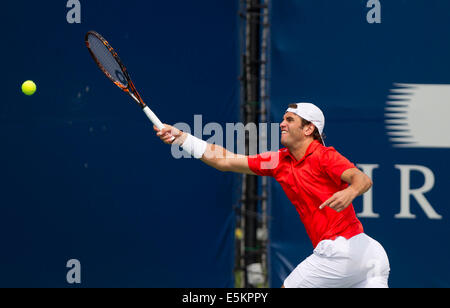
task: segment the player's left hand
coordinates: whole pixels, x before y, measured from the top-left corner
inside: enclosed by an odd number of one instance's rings
[[[350,186],[345,189],[341,191],[336,192],[335,194],[318,207],[321,210],[326,206],[333,209],[337,212],[340,212],[347,208],[357,196],[357,194],[351,186]]]

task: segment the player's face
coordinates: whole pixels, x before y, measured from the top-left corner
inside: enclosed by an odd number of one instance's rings
[[[284,116],[281,125],[280,123],[281,135],[281,144],[286,147],[295,146],[295,144],[304,140],[310,135],[314,129],[313,125],[308,125],[302,126],[302,122],[301,118],[297,115],[288,111]]]
[[[281,125],[280,123],[281,135],[281,141],[280,139],[282,145],[288,147],[301,140],[303,135],[302,128],[302,123],[301,118],[297,115],[288,111],[284,116]]]

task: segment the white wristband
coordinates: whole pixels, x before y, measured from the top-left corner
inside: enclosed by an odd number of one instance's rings
[[[187,134],[187,138],[186,139],[181,146],[182,149],[197,159],[201,159],[206,150],[207,146],[207,142],[204,141],[196,137],[189,134]]]

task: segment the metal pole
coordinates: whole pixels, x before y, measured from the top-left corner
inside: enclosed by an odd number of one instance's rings
[[[260,56],[260,26],[261,12],[260,0],[247,0],[246,16],[247,14],[246,35],[245,74],[246,81],[244,110],[245,124],[254,123],[258,126],[259,120],[260,80],[260,68],[259,64]],[[245,287],[256,287],[255,273],[251,272],[255,270],[255,264],[257,272],[257,264],[261,265],[261,257],[257,239],[258,219],[258,201],[259,197],[258,190],[258,180],[256,176],[248,175],[245,178],[244,213],[243,211],[244,225],[244,257]],[[246,130],[246,155],[250,152],[249,145],[254,143],[250,143],[248,132]]]

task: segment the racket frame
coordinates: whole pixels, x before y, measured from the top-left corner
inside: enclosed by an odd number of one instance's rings
[[[118,55],[109,43],[109,42],[98,33],[94,31],[88,31],[85,36],[85,44],[88,49],[91,56],[97,65],[106,76],[117,86],[125,92],[142,108],[144,112],[147,116],[157,128],[161,130],[165,127],[158,118],[153,112],[145,103],[138,92],[126,68],[120,59]],[[114,58],[121,69],[124,76],[127,81],[128,85],[126,86],[115,80],[107,70],[103,66],[99,61],[93,52],[90,47],[89,40],[88,40],[90,35],[94,36],[102,42],[109,51]]]

